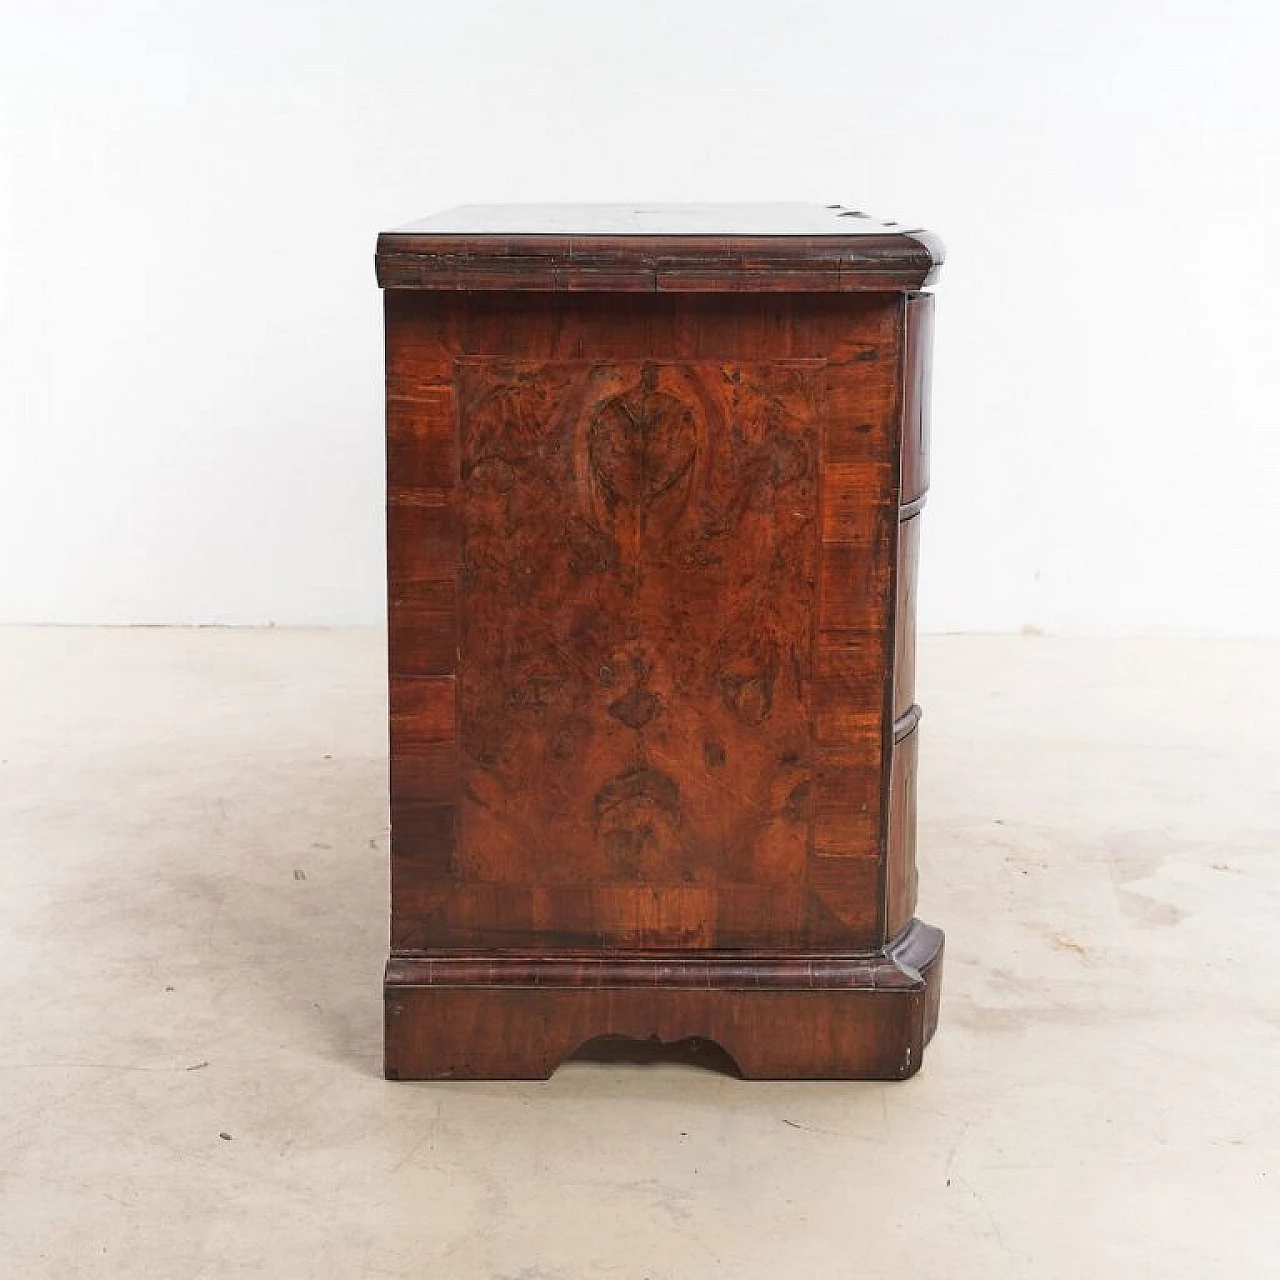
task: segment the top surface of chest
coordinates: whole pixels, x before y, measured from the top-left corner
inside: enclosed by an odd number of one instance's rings
[[[880,220],[863,211],[842,206],[793,203],[698,204],[664,203],[640,204],[521,204],[456,206],[410,223],[388,234],[490,235],[499,237],[525,235],[578,236],[714,236],[728,238],[747,236],[841,236],[891,234],[899,228],[896,222]]]
[[[925,230],[879,219],[842,205],[774,204],[691,204],[477,205],[457,207],[382,234],[377,245],[378,280],[384,288],[453,290],[518,289],[622,292],[775,291],[828,292],[911,290],[931,281],[942,261],[942,242]]]

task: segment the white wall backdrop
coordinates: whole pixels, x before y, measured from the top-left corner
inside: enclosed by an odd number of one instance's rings
[[[950,249],[939,291],[933,495],[925,528],[921,624],[933,630],[1280,632],[1280,464],[1275,303],[1280,6],[1264,3],[810,2],[545,0],[535,3],[323,0],[10,4],[0,14],[0,621],[129,623],[359,623],[382,617],[380,304],[371,263],[375,232],[452,203],[535,200],[808,200],[844,203],[939,231]]]

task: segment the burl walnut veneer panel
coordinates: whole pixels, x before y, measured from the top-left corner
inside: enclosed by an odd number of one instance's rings
[[[638,293],[580,277],[581,241],[562,290],[546,284],[556,254],[542,243],[533,269],[486,231],[447,285],[429,275],[386,291],[389,638],[391,693],[392,956],[387,975],[387,1074],[402,1077],[545,1075],[583,1040],[602,1034],[715,1038],[749,1076],[903,1076],[915,1070],[935,1020],[942,935],[915,920],[914,577],[919,509],[926,477],[929,295],[872,288],[801,292],[737,290],[738,257],[718,290]],[[803,250],[800,239],[771,247],[769,270]],[[538,282],[520,290],[507,277],[527,267]],[[665,241],[663,262],[679,261],[689,247]],[[415,231],[413,253],[434,252]]]

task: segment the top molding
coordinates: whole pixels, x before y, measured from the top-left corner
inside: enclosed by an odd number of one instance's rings
[[[944,259],[942,242],[922,229],[905,230],[843,206],[796,204],[587,205],[462,205],[378,236],[376,260],[378,284],[385,289],[453,291],[496,290],[638,292],[793,292],[910,291],[932,283]]]

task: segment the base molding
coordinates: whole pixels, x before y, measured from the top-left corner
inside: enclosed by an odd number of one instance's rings
[[[936,1025],[943,950],[942,932],[914,919],[881,952],[857,955],[778,955],[747,953],[404,953],[390,956],[385,977],[385,1069],[388,1079],[544,1079],[583,1042],[607,1035],[672,1042],[692,1038],[715,1041],[748,1079],[902,1079],[916,1073]]]

